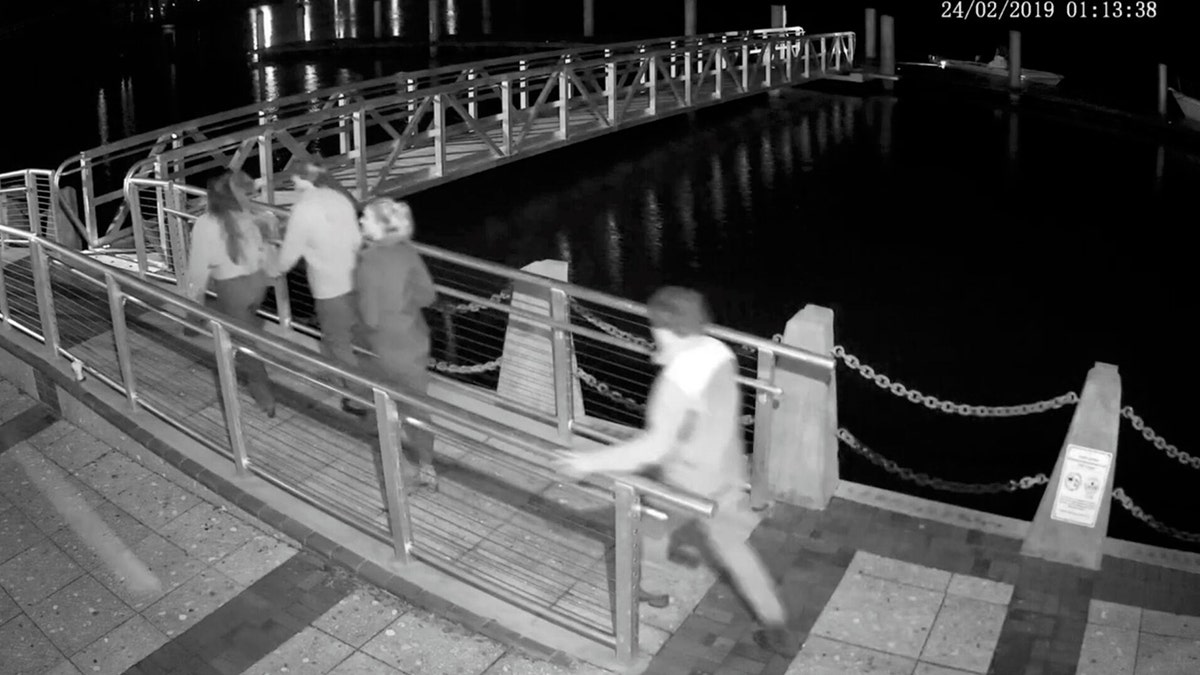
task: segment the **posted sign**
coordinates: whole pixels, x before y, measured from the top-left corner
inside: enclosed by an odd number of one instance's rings
[[[1103,504],[1108,495],[1105,489],[1112,466],[1113,453],[1070,444],[1067,449],[1051,515],[1054,520],[1072,523],[1086,527],[1094,527]]]

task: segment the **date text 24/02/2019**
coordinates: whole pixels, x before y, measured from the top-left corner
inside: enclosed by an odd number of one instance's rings
[[[940,2],[941,18],[963,20],[991,20],[1046,19],[1056,18],[1073,20],[1140,19],[1153,19],[1158,17],[1158,3],[1154,0],[1135,0],[1131,1],[1111,0],[1072,0],[1055,2],[1051,0],[953,0]]]

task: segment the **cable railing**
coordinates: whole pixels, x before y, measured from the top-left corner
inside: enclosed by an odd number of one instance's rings
[[[203,117],[138,135],[83,152],[64,161],[53,173],[56,190],[77,182],[81,201],[79,209],[89,246],[102,246],[123,235],[129,214],[124,205],[122,181],[134,165],[172,151],[178,152],[191,145],[209,143],[214,139],[292,118],[342,109],[347,112],[358,102],[447,85],[466,80],[483,79],[500,74],[539,70],[567,60],[578,62],[670,49],[693,47],[745,38],[776,39],[804,34],[802,27],[783,28],[652,39],[602,45],[582,45],[572,49],[559,49],[410,72],[401,72],[382,77],[270,100]],[[150,174],[160,179],[171,176]]]
[[[646,307],[640,303],[425,244],[417,244],[435,281],[439,296],[429,320],[433,336],[433,371],[468,388],[470,395],[555,428],[565,444],[574,433],[607,443],[641,423],[642,409],[655,373]],[[185,274],[188,244],[187,233],[203,207],[203,189],[150,179],[127,180],[127,200],[134,205],[135,273],[147,279],[179,288]],[[742,424],[757,467],[769,451],[769,433],[756,434],[755,429],[767,429],[781,392],[773,382],[779,361],[815,379],[829,379],[834,359],[719,326],[711,331],[737,354],[743,398]],[[262,315],[292,336],[312,339],[319,336],[311,294],[302,270],[279,279]],[[752,471],[751,478],[757,505],[765,504],[764,474]],[[261,204],[286,221],[287,210]]]
[[[125,396],[130,411],[146,411],[230,460],[239,475],[255,475],[391,547],[398,561],[420,560],[553,623],[613,647],[622,660],[638,655],[639,521],[643,514],[661,517],[664,510],[702,518],[714,514],[713,502],[637,476],[600,477],[564,486],[549,464],[563,446],[438,399],[408,395],[360,370],[343,368],[289,341],[231,321],[154,284],[28,232],[0,226],[0,309],[4,326],[44,344],[48,357],[69,359],[80,378],[91,377]],[[437,493],[417,490],[401,459],[402,438],[416,429],[434,434],[438,452],[453,468]],[[237,385],[238,360],[257,359],[269,365],[280,398],[278,415],[266,415]],[[373,407],[377,424],[373,429],[346,428],[345,416],[326,415],[318,403],[350,398]],[[564,501],[591,506],[592,518],[556,505]],[[615,572],[609,573],[606,550],[615,548]]]

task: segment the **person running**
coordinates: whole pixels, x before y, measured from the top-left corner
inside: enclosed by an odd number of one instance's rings
[[[229,171],[209,181],[207,188],[207,205],[205,213],[194,224],[191,234],[189,267],[187,277],[187,296],[195,302],[203,303],[211,279],[216,296],[216,308],[233,319],[254,328],[261,328],[264,320],[256,314],[271,283],[268,273],[269,254],[260,218],[248,208],[248,198],[234,187],[235,175]],[[263,361],[239,354],[251,396],[268,417],[275,416],[275,398]]]
[[[354,272],[362,242],[358,219],[358,205],[351,194],[333,178],[323,166],[311,161],[303,161],[295,169],[291,178],[300,196],[291,209],[278,257],[278,273],[285,273],[295,266],[301,258],[305,258],[309,285],[321,330],[321,351],[328,358],[348,368],[356,368],[358,363],[353,346],[353,333],[358,320],[354,299]],[[348,398],[342,398],[342,410],[355,415],[366,416],[367,409]]]
[[[770,573],[747,540],[744,489],[747,479],[740,416],[741,395],[736,377],[736,357],[725,344],[704,334],[710,319],[705,298],[697,291],[679,287],[666,287],[656,291],[648,301],[648,311],[657,352],[654,358],[663,368],[652,387],[646,414],[646,429],[632,439],[600,450],[569,452],[559,459],[558,468],[569,475],[578,476],[606,472],[633,473],[657,466],[664,482],[714,500],[719,507],[713,518],[694,521],[704,534],[710,549],[726,569],[737,588],[764,627],[754,635],[758,645],[791,656],[797,650],[786,628],[787,614]]]
[[[426,396],[429,387],[430,332],[422,312],[436,301],[436,291],[429,271],[412,242],[415,226],[411,209],[406,203],[383,198],[368,203],[360,220],[365,243],[355,272],[360,314],[370,348],[376,357],[380,371],[400,389],[416,396]],[[418,476],[421,485],[437,489],[437,474],[433,463],[434,439],[432,432],[410,425],[405,428],[409,442],[403,444],[404,450],[415,455],[420,468]],[[415,411],[401,412],[429,424],[428,417]]]

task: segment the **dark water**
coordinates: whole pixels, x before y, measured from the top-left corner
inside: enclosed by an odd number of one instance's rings
[[[1014,114],[983,103],[900,89],[898,100],[795,92],[622,133],[615,141],[580,146],[419,195],[413,201],[425,240],[516,267],[547,256],[570,259],[574,282],[639,299],[660,283],[690,283],[708,292],[721,322],[762,335],[774,334],[806,302],[834,307],[838,342],[893,378],[940,397],[977,404],[1018,404],[1077,389],[1095,360],[1120,365],[1125,397],[1158,431],[1185,450],[1200,453],[1196,432],[1187,425],[1193,364],[1189,326],[1194,302],[1188,227],[1200,162],[1171,148],[1160,150],[1151,142],[1028,113]],[[253,35],[246,6],[178,18],[173,45],[156,18],[90,33],[68,23],[21,36],[30,57],[59,70],[56,79],[19,68],[0,118],[12,132],[0,152],[0,169],[55,165],[72,152],[183,119],[412,65],[403,58],[335,52],[254,70],[244,57]],[[1063,411],[1014,420],[964,420],[916,407],[843,370],[839,381],[841,422],[870,446],[912,468],[949,479],[983,483],[1050,471],[1071,415]],[[1152,64],[1181,52],[1163,39],[1166,21],[1151,25],[1026,28],[1030,67],[1058,68],[1137,109],[1153,103]],[[1200,530],[1191,483],[1200,476],[1137,438],[1125,425],[1117,480],[1147,511],[1180,528]],[[901,59],[938,51],[968,57],[1003,42],[1007,25],[959,24],[951,32],[935,17],[896,12]],[[1041,491],[996,497],[955,497],[897,482],[853,455],[842,461],[845,477],[1021,518],[1031,517]],[[519,13],[494,2],[497,24],[511,35],[560,38],[574,31],[561,3],[539,14],[531,1]],[[351,22],[348,2],[314,5],[314,35],[342,34],[373,32],[371,3],[358,2]],[[678,19],[669,13],[623,24],[610,6],[598,19],[602,33],[672,34]],[[815,8],[800,21],[812,32],[859,27],[861,7]],[[1117,536],[1179,547],[1178,542],[1147,536],[1148,530],[1115,507],[1112,528]],[[426,3],[402,0],[399,39],[415,41]],[[720,21],[702,7],[701,31],[762,25],[755,10]],[[297,27],[291,4],[278,6],[274,36],[290,39]],[[464,0],[460,31],[469,36],[473,11]],[[1047,50],[1051,33],[1073,49]],[[60,49],[34,48],[58,37]],[[0,51],[17,44],[6,35]],[[541,23],[516,21],[535,14]]]

